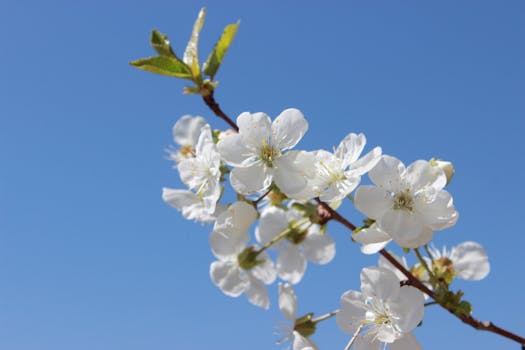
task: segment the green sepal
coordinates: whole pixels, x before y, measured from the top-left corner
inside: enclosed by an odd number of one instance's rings
[[[243,269],[245,270],[249,270],[265,262],[262,260],[257,260],[257,255],[258,257],[259,253],[253,246],[250,246],[245,249],[239,254],[237,258],[239,266]]]
[[[209,76],[213,79],[217,72],[223,60],[225,55],[235,36],[237,32],[240,23],[239,21],[236,23],[227,25],[224,30],[220,38],[215,45],[214,49],[210,54],[203,66],[203,70],[205,74]]]
[[[192,73],[189,67],[183,62],[176,58],[167,56],[157,56],[153,57],[145,58],[130,62],[131,65],[139,69],[151,72],[162,75],[171,76],[179,78],[188,79],[192,80]]]
[[[313,317],[313,313],[308,313],[308,314],[299,318],[295,321],[294,327],[294,331],[296,331],[304,337],[306,338],[314,334],[316,330],[316,323],[312,321]]]

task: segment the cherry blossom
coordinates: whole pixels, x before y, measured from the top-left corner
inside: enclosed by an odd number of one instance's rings
[[[285,284],[279,283],[279,308],[287,320],[291,322],[291,326],[288,333],[284,335],[283,339],[279,343],[289,340],[291,340],[293,350],[319,350],[316,344],[296,330],[297,312],[297,298],[293,289],[290,284],[286,283]]]
[[[221,190],[219,183],[221,175],[220,166],[221,165],[220,156],[216,148],[209,125],[203,126],[197,143],[195,147],[195,157],[184,159],[178,164],[178,168],[182,182],[188,186],[192,190],[196,191],[198,196],[203,198],[210,210],[214,212],[214,206],[220,196]]]
[[[447,179],[444,173],[440,168],[431,166],[427,161],[416,161],[407,168],[396,158],[389,156],[383,155],[382,159],[368,174],[375,186],[367,185],[358,188],[355,195],[355,207],[370,218],[375,220],[379,228],[390,235],[393,240],[400,246],[408,248],[415,248],[427,243],[433,238],[433,231],[442,230],[454,225],[459,217],[453,203],[451,195],[443,188],[446,184]]]
[[[339,327],[348,334],[355,334],[363,330],[365,338],[372,342],[376,341],[391,344],[396,342],[411,332],[423,319],[424,309],[424,300],[423,293],[411,286],[400,286],[398,277],[388,269],[373,267],[363,268],[361,275],[361,292],[351,290],[344,293],[341,298],[342,308],[336,317]]]
[[[280,278],[293,284],[298,283],[302,278],[307,266],[307,260],[319,264],[326,264],[330,262],[335,255],[335,244],[332,238],[329,234],[320,232],[320,226],[309,222],[300,223],[305,220],[298,211],[292,208],[286,210],[273,206],[268,206],[262,211],[258,227],[256,229],[255,235],[258,242],[264,245],[267,244],[284,231],[289,231],[284,238],[272,245],[271,249],[279,250],[280,252],[277,258],[277,271]]]
[[[315,151],[315,173],[309,181],[308,186],[300,193],[291,197],[301,200],[307,200],[318,196],[322,201],[329,202],[340,201],[353,191],[359,184],[362,176],[375,166],[380,159],[382,149],[378,146],[361,158],[359,158],[366,144],[366,137],[362,134],[357,135],[353,133],[349,133],[341,142],[333,153],[323,150]]]
[[[227,210],[217,217],[213,230],[210,236],[210,244],[213,253],[218,260],[212,263],[210,267],[210,275],[213,283],[220,288],[223,293],[232,297],[237,297],[245,293],[250,303],[266,309],[269,308],[269,299],[264,284],[272,284],[276,277],[276,273],[272,262],[266,252],[256,255],[257,247],[248,247],[249,236],[248,230],[257,217],[257,213],[253,206],[245,202],[235,202]]]
[[[206,120],[202,117],[198,116],[194,117],[190,115],[184,115],[173,125],[173,141],[182,148],[178,149],[169,148],[168,151],[169,158],[178,163],[184,159],[189,157],[193,157],[196,145],[200,135],[202,127],[207,124]]]
[[[286,109],[272,123],[269,117],[263,113],[242,113],[237,119],[239,133],[227,135],[218,142],[218,149],[224,161],[229,165],[234,167],[230,175],[230,181],[233,188],[239,193],[247,195],[266,190],[274,181],[280,190],[288,195],[300,192],[307,184],[307,178],[312,169],[313,159],[313,154],[300,151],[286,151],[296,145],[308,129],[308,124],[299,110],[295,109]]]
[[[490,266],[487,253],[481,245],[475,242],[469,241],[460,244],[448,250],[444,246],[442,252],[432,246],[430,250],[432,257],[432,264],[436,266],[437,268],[442,269],[451,264],[451,267],[453,276],[466,280],[480,280],[485,278],[490,271]]]

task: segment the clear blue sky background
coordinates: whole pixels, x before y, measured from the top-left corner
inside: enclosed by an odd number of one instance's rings
[[[126,62],[153,54],[147,42],[152,27],[169,34],[175,49],[182,52],[199,8],[207,5],[208,13],[200,49],[206,56],[225,25],[241,19],[240,31],[217,78],[221,81],[216,98],[232,117],[244,111],[265,111],[273,117],[288,106],[301,109],[310,122],[310,130],[300,145],[305,149],[330,148],[350,132],[365,132],[370,146],[377,145],[406,162],[438,156],[453,161],[458,172],[450,189],[461,217],[457,227],[436,234],[436,243],[450,245],[473,239],[483,244],[491,257],[492,273],[482,282],[457,283],[475,307],[475,315],[525,335],[523,291],[524,214],[525,48],[525,3],[521,1],[327,1],[236,1],[46,1],[2,0],[0,16],[0,350],[277,349],[273,329],[283,318],[276,307],[277,285],[271,286],[272,308],[268,313],[249,304],[244,297],[235,299],[224,296],[209,280],[208,271],[212,258],[207,241],[210,228],[188,222],[161,200],[161,188],[182,186],[162,150],[171,143],[171,126],[183,114],[201,114],[217,129],[226,126],[210,114],[198,97],[181,95],[183,82],[132,69]],[[310,265],[302,283],[297,288],[300,312],[326,313],[338,307],[340,294],[349,289],[359,289],[359,269],[376,263],[377,257],[362,256],[343,228],[333,224],[328,228],[338,242],[334,263],[324,267]],[[439,308],[428,308],[423,327],[415,331],[425,349],[519,349],[513,342],[468,328]],[[323,349],[342,349],[348,340],[332,320],[322,323],[314,338]],[[344,213],[357,222],[362,217],[347,206]]]

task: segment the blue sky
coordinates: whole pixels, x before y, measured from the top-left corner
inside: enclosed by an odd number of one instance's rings
[[[225,128],[196,97],[182,95],[183,82],[131,69],[127,61],[153,54],[147,42],[152,28],[168,33],[175,49],[182,52],[199,8],[206,5],[208,12],[200,47],[206,56],[225,25],[241,19],[240,31],[217,77],[220,83],[216,96],[226,112],[235,117],[243,111],[264,111],[273,117],[288,107],[301,108],[311,127],[299,146],[304,149],[332,148],[349,132],[365,132],[370,148],[376,145],[407,163],[436,156],[453,161],[457,172],[450,189],[461,217],[456,227],[436,234],[436,244],[452,245],[472,239],[486,246],[493,269],[484,281],[455,284],[473,304],[476,317],[491,320],[520,334],[525,335],[522,260],[525,235],[522,223],[525,193],[523,184],[525,113],[525,3],[521,1],[397,1],[249,2],[157,1],[3,1],[0,13],[0,170],[0,349],[20,350],[258,349],[276,349],[274,327],[283,319],[276,307],[277,286],[271,286],[272,308],[267,312],[250,305],[244,298],[226,298],[209,280],[208,269],[213,258],[208,246],[209,227],[184,221],[180,214],[161,201],[161,188],[182,186],[162,151],[171,143],[171,126],[182,114],[200,114],[216,128]],[[334,223],[328,227],[337,242],[337,257],[329,266],[311,266],[297,290],[300,313],[325,313],[338,307],[340,294],[349,289],[358,289],[360,268],[377,263],[377,256],[362,256],[343,228]],[[518,348],[511,342],[492,334],[474,331],[441,309],[430,307],[416,335],[426,349],[489,349]],[[342,349],[348,340],[332,320],[322,323],[313,339],[324,349]],[[347,205],[343,212],[357,223],[362,217]]]

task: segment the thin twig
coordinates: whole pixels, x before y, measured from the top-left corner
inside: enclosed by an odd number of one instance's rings
[[[234,130],[238,132],[239,130],[238,126],[236,125],[234,121],[225,114],[221,109],[219,105],[215,100],[214,98],[213,91],[210,92],[210,93],[206,95],[202,95],[202,97],[207,106],[214,112],[216,116],[220,117],[222,119],[231,126]]]

